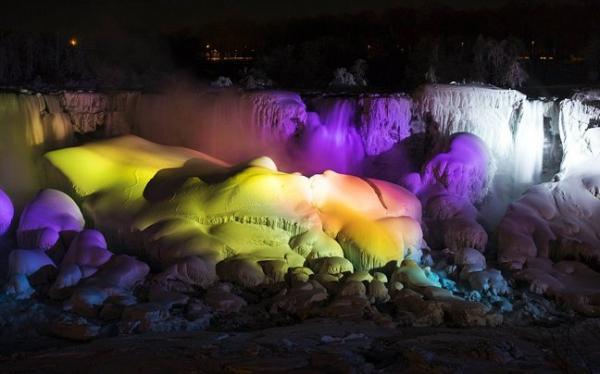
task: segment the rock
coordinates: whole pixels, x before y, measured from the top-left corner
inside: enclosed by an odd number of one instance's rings
[[[502,315],[496,314],[487,314],[490,312],[490,308],[480,303],[461,301],[452,301],[443,303],[443,307],[446,314],[446,321],[448,325],[458,327],[468,327],[485,326],[496,327],[500,325],[503,320]]]
[[[96,317],[103,304],[109,295],[104,289],[89,286],[91,287],[84,287],[76,289],[67,302],[65,302],[63,306],[65,310],[70,310],[82,316],[89,317]]]
[[[398,281],[393,281],[389,283],[388,288],[390,294],[393,294],[404,289],[404,284]]]
[[[208,289],[205,296],[205,302],[210,308],[217,312],[226,314],[233,313],[238,313],[241,309],[247,305],[245,300],[231,292],[231,286],[225,283],[218,283]]]
[[[378,280],[379,282],[386,283],[388,282],[388,278],[387,277],[384,273],[380,272],[374,272],[373,275],[374,280]]]
[[[473,272],[469,274],[468,279],[470,285],[472,289],[485,293],[489,293],[493,295],[504,295],[508,293],[510,289],[506,281],[499,270],[495,269],[489,269],[483,271]]]
[[[187,304],[189,297],[186,295],[179,293],[162,289],[159,284],[155,284],[150,287],[148,294],[148,299],[150,302],[154,302],[165,305],[169,310],[175,306],[179,306]]]
[[[185,313],[185,317],[189,320],[193,321],[199,319],[204,318],[208,315],[210,315],[210,311],[208,307],[205,303],[197,299],[190,301],[186,306]]]
[[[180,260],[166,269],[155,277],[156,281],[163,283],[171,283],[171,281],[182,282],[185,289],[185,285],[196,286],[205,289],[212,285],[217,279],[216,269],[214,263],[197,256],[190,256]]]
[[[294,286],[302,283],[306,283],[314,273],[311,268],[305,267],[296,267],[298,268],[293,268],[289,270],[288,274],[288,278],[291,285]]]
[[[417,327],[434,326],[438,326],[444,322],[444,311],[440,302],[436,301],[428,301],[423,299],[423,296],[409,289],[405,289],[396,293],[391,300],[396,310],[396,315],[400,315],[404,318],[408,318],[411,324]],[[403,316],[408,313],[406,317]]]
[[[77,341],[88,341],[98,336],[100,331],[100,326],[91,323],[84,318],[80,317],[71,317],[63,316],[51,323],[50,328],[51,333],[59,337]]]
[[[104,264],[90,280],[105,285],[122,289],[131,289],[136,285],[143,281],[150,270],[147,264],[131,256],[123,255],[117,255],[112,257],[108,262]]]
[[[385,303],[390,300],[390,296],[387,288],[385,284],[379,280],[375,279],[369,283],[368,291],[369,301],[372,303]]]
[[[49,296],[54,299],[64,299],[68,297],[72,292],[72,287],[76,286],[79,283],[83,276],[80,268],[77,264],[63,265],[61,263],[61,267],[56,280],[51,287],[49,291]]]
[[[399,281],[405,286],[410,287],[425,287],[429,286],[434,287],[441,287],[440,283],[432,280],[428,278],[426,272],[418,266],[416,262],[412,260],[407,259],[403,261],[401,266],[395,270],[395,271],[392,275],[392,282]]]
[[[473,266],[473,269],[479,269],[473,271],[483,270],[487,267],[485,256],[479,251],[475,249],[471,248],[462,248],[455,252],[454,259],[454,264],[461,266],[469,265]]]
[[[424,296],[426,300],[436,300],[440,301],[451,300],[461,300],[460,298],[453,295],[452,291],[437,287],[433,287],[430,286],[426,287],[421,287],[415,290]]]
[[[348,272],[353,273],[353,266],[350,261],[343,257],[324,257],[313,260],[309,262],[312,269],[317,273],[335,274],[339,274]]]
[[[124,308],[122,316],[122,320],[132,321],[136,320],[149,323],[159,321],[167,318],[169,314],[167,306],[163,304],[154,302],[148,302],[146,303],[142,303],[129,306]]]
[[[274,284],[281,283],[285,281],[285,277],[288,272],[289,267],[287,263],[283,260],[266,260],[264,261],[260,261],[259,264],[261,266],[266,278],[265,277],[266,284]]]
[[[344,279],[344,282],[354,281],[363,282],[370,282],[373,280],[373,276],[367,272],[365,271],[361,271],[345,275],[343,279]]]
[[[339,285],[339,279],[337,276],[329,274],[323,273],[319,274],[314,275],[313,279],[326,288],[329,293],[333,293],[337,292]]]
[[[73,291],[72,295],[64,305],[65,310],[71,310],[84,316],[92,317],[97,315],[100,308],[105,301],[110,297],[127,295],[133,287],[142,282],[145,278],[149,271],[148,265],[130,256],[122,255],[117,255],[112,257],[106,264],[102,265],[94,275],[80,283]]]
[[[250,259],[240,258],[231,258],[217,264],[216,270],[220,280],[234,283],[244,287],[255,287],[265,282],[265,274],[260,266],[257,262]]]
[[[99,318],[105,321],[116,321],[121,319],[124,308],[122,306],[110,303],[105,303],[102,307],[99,314]]]
[[[17,274],[9,277],[8,283],[4,286],[4,293],[8,295],[12,295],[18,300],[27,299],[31,297],[35,293],[35,289],[33,289],[26,276],[22,274]]]
[[[118,294],[109,296],[106,300],[107,303],[115,304],[115,305],[124,307],[134,305],[138,303],[138,299],[133,295],[130,293],[124,293],[122,294]]]
[[[56,268],[54,263],[46,253],[46,251],[39,249],[13,249],[9,255],[9,267],[8,271],[9,275],[24,275],[29,277],[46,267]]]
[[[112,253],[107,248],[107,244],[103,234],[95,230],[83,230],[77,234],[71,243],[61,263],[61,267],[73,264],[83,267],[97,268],[105,264],[112,257]]]
[[[358,319],[363,317],[364,315],[372,310],[371,304],[367,298],[363,296],[351,295],[339,296],[323,310],[322,315],[329,317],[352,319]]]
[[[130,331],[134,331],[143,332],[152,330],[153,325],[168,318],[169,314],[167,306],[163,304],[151,302],[139,304],[126,307],[123,311],[121,318],[123,324],[122,329],[125,328],[130,329]]]
[[[313,280],[307,282],[298,284],[289,289],[284,289],[277,297],[271,307],[271,313],[277,313],[278,311],[282,311],[302,317],[305,317],[311,314],[314,310],[314,305],[326,300],[328,296],[327,290],[317,282]]]
[[[339,243],[320,230],[313,229],[292,238],[289,244],[292,249],[304,257],[308,260],[311,260],[323,257],[343,257],[343,251]]]
[[[366,297],[366,287],[362,282],[358,281],[345,281],[341,286],[338,293],[338,296],[349,296]]]

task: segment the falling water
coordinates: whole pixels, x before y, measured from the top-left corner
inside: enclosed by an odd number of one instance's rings
[[[72,125],[68,117],[60,107],[58,97],[51,95],[21,95],[0,93],[0,155],[2,159],[0,163],[0,188],[4,189],[11,197],[17,206],[21,205],[35,194],[40,186],[42,174],[40,157],[45,151],[66,146],[72,144]]]
[[[334,98],[322,100],[317,105],[317,110],[319,122],[310,126],[301,143],[301,149],[305,156],[305,171],[311,174],[318,173],[328,169],[343,173],[357,173],[364,156],[363,145],[355,123],[356,109],[355,100]]]
[[[514,139],[514,177],[515,187],[520,189],[540,182],[541,177],[544,147],[544,102],[537,100],[532,101],[528,100],[524,100],[522,104],[520,120],[518,122]]]

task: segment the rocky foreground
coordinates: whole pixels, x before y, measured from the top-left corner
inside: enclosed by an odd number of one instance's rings
[[[0,340],[0,365],[3,373],[24,372],[132,372],[245,373],[294,372],[302,373],[319,372],[343,373],[452,372],[566,372],[580,373],[598,372],[600,365],[600,320],[592,319],[563,322],[553,326],[536,325],[523,327],[507,326],[500,328],[447,328],[383,327],[372,322],[331,319],[312,319],[300,324],[241,332],[214,331],[149,334],[99,339],[83,345],[45,336],[33,338],[14,336]]]

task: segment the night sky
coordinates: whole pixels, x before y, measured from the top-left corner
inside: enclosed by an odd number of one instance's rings
[[[50,30],[73,31],[101,31],[116,28],[128,30],[146,30],[167,31],[230,19],[244,19],[258,22],[324,14],[354,13],[366,10],[377,11],[392,7],[413,7],[421,9],[442,6],[467,9],[504,5],[509,0],[324,0],[215,0],[211,1],[195,0],[107,0],[103,1],[93,0],[70,1],[66,0],[29,0],[11,2],[9,6],[4,6],[0,16],[0,27],[5,30],[23,30],[46,31]],[[560,2],[573,2],[578,0],[543,0],[542,5]]]

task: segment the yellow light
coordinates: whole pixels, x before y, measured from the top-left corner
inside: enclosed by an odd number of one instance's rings
[[[71,47],[76,47],[78,44],[78,40],[74,37],[69,40],[69,45],[73,46]]]

